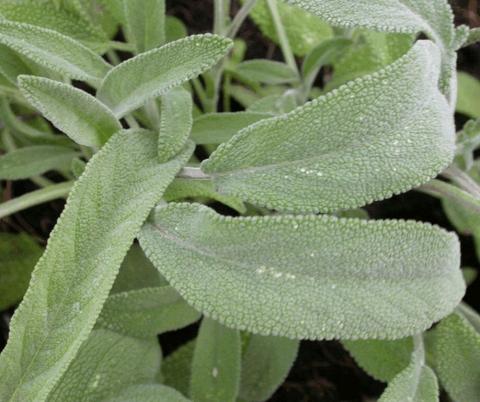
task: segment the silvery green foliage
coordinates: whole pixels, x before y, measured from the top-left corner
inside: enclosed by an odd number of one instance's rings
[[[265,335],[275,335],[304,339],[400,338],[428,328],[434,322],[445,316],[457,305],[464,293],[463,277],[458,269],[459,248],[456,237],[438,228],[413,222],[377,221],[342,219],[326,216],[292,216],[237,218],[224,217],[201,205],[178,204],[158,209],[152,222],[145,224],[140,236],[141,246],[157,268],[190,304],[208,316],[228,326]]]

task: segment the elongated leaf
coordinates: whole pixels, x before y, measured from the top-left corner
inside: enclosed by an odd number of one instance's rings
[[[240,130],[260,120],[271,117],[271,114],[267,113],[245,112],[237,112],[235,113],[217,113],[205,114],[194,120],[192,131],[192,139],[198,144],[219,144],[229,140]]]
[[[175,17],[167,15],[165,21],[166,25],[165,28],[166,42],[170,42],[178,40],[183,38],[188,35],[187,29],[184,23],[179,19]]]
[[[179,329],[191,324],[200,318],[200,314],[186,303],[178,293],[171,286],[141,289],[113,294],[107,299],[97,323],[101,327],[129,336],[141,338],[148,338],[166,332]]]
[[[195,345],[195,349],[193,357],[190,390],[191,397],[196,402],[235,402],[239,390],[241,355],[241,348],[240,335],[238,331],[227,328],[216,322],[207,318],[204,318],[200,327],[199,334]]]
[[[259,59],[257,60],[249,60],[241,63],[236,66],[234,72],[249,80],[256,81],[262,83],[274,85],[277,84],[292,83],[297,82],[299,78],[295,71],[290,68],[287,64],[270,60]]]
[[[434,368],[438,375],[441,382],[453,400],[457,402],[468,402],[477,400],[480,393],[480,334],[461,316],[454,314],[445,319],[435,328],[431,345]]]
[[[122,63],[116,67],[106,76],[98,93],[98,97],[111,108],[116,116],[121,116],[141,106],[148,100],[165,94],[175,87],[207,70],[217,63],[227,52],[232,44],[231,40],[210,34],[192,36],[166,45],[158,49],[152,50]]]
[[[439,66],[438,50],[431,42],[421,41],[416,44],[409,53],[387,68],[375,74],[356,80],[285,115],[262,121],[243,130],[230,141],[220,146],[202,166],[203,171],[212,176],[220,192],[236,196],[252,203],[284,211],[307,212],[327,212],[358,207],[413,188],[435,176],[452,161],[454,148],[454,126],[449,107],[437,88]]]
[[[188,397],[190,387],[191,371],[192,361],[195,348],[195,339],[181,346],[170,355],[166,357],[162,364],[162,372],[165,386],[166,385],[176,389],[184,395]]]
[[[458,72],[458,97],[456,107],[457,112],[476,118],[480,118],[480,81],[474,77],[464,72]]]
[[[121,129],[121,124],[106,106],[85,92],[66,84],[40,77],[26,76],[20,76],[18,82],[23,94],[29,101],[36,108],[58,128],[79,144],[88,146],[101,147],[113,134]]]
[[[365,338],[400,338],[424,329],[450,312],[462,297],[465,287],[459,265],[459,251],[457,237],[435,227],[414,222],[341,219],[328,216],[287,216],[252,218],[234,218],[222,217],[206,207],[193,204],[174,204],[158,210],[153,222],[145,225],[140,236],[141,246],[157,268],[193,307],[228,326],[259,334],[313,339],[336,338],[346,339]]]
[[[372,339],[368,340],[348,341],[342,341],[343,345],[353,357],[359,366],[371,376],[380,381],[389,382],[401,372],[409,366],[413,349],[413,339],[410,337],[392,341],[390,340],[378,340]]]
[[[192,146],[176,159],[164,164],[157,164],[156,135],[143,131],[128,131],[118,133],[92,158],[84,173],[70,194],[67,205],[50,238],[47,249],[33,272],[31,283],[22,303],[13,317],[9,341],[0,358],[0,399],[15,401],[43,401],[64,372],[89,334],[102,308],[122,261],[139,229],[154,204],[159,201],[165,189],[178,171],[191,155]]]
[[[153,382],[156,374],[160,367],[161,351],[157,340],[154,336],[147,339],[137,339],[128,337],[106,330],[101,329],[93,331],[79,350],[77,356],[72,362],[58,384],[49,396],[48,401],[54,402],[101,401],[119,394],[123,390],[132,385]]]
[[[33,75],[32,69],[17,53],[6,46],[0,44],[0,73],[6,77],[14,86],[17,82],[17,77],[22,74],[28,74]]]
[[[159,402],[189,402],[189,400],[184,397],[178,392],[175,389],[167,387],[163,385],[151,384],[144,385],[139,385],[130,387],[116,397],[105,402]]]
[[[288,374],[297,356],[299,344],[299,341],[291,340],[286,338],[274,337],[267,337],[256,335],[251,335],[245,352],[242,359],[242,370],[240,391],[239,395],[240,399],[251,402],[257,402],[266,401],[284,381]]]
[[[162,45],[165,40],[165,0],[120,0],[123,1],[127,32],[129,38],[135,45],[137,53],[142,53]]]
[[[31,273],[42,252],[40,246],[29,236],[23,233],[17,235],[5,233],[0,233],[0,311],[10,307],[21,300],[28,286],[30,279]]]
[[[50,30],[30,25],[4,21],[0,21],[0,42],[18,52],[29,59],[56,72],[60,73],[70,78],[88,81],[94,84],[98,84],[108,71],[110,67],[102,58],[89,49],[74,40],[55,31]]]
[[[0,179],[7,180],[16,180],[25,179],[33,176],[42,174],[53,169],[63,169],[69,167],[73,158],[78,154],[75,151],[67,147],[51,145],[41,145],[17,149],[0,157]]]
[[[175,88],[161,98],[161,109],[160,132],[158,145],[158,149],[160,161],[167,160],[175,155],[182,149],[190,134],[192,128],[193,120],[192,112],[193,110],[193,102],[190,92],[182,88]]]

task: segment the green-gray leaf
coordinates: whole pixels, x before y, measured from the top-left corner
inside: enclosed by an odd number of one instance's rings
[[[0,73],[6,77],[12,85],[16,85],[17,81],[17,77],[22,74],[26,74],[33,75],[32,67],[22,59],[18,54],[18,53],[12,50],[8,47],[0,44]]]
[[[121,129],[121,125],[108,108],[92,96],[85,92],[65,84],[45,78],[29,76],[20,76],[18,80],[19,86],[23,94],[29,101],[36,108],[60,130],[66,134],[76,142],[81,145],[96,147],[101,147],[115,133]]]
[[[107,74],[98,93],[98,97],[112,109],[115,115],[119,117],[141,106],[149,100],[165,94],[175,87],[207,70],[213,66],[225,55],[232,45],[231,40],[210,34],[191,36],[139,55],[118,65]]]
[[[255,81],[261,83],[274,85],[279,84],[293,83],[299,80],[297,73],[286,64],[276,61],[262,59],[249,60],[236,65],[234,70],[236,74],[238,74],[248,80]]]
[[[141,246],[155,266],[193,307],[228,326],[259,334],[314,339],[401,338],[425,329],[452,311],[464,294],[465,286],[459,266],[459,245],[456,236],[431,225],[414,222],[341,219],[329,216],[287,216],[243,218],[222,217],[207,207],[195,204],[173,204],[165,208],[159,208],[153,221],[145,225],[140,235]]]
[[[163,383],[180,391],[183,395],[188,396],[189,394],[191,371],[191,367],[195,346],[195,339],[177,348],[172,354],[166,357],[162,364]]]
[[[199,334],[196,341],[192,364],[192,370],[190,388],[190,395],[195,402],[232,402],[236,401],[239,389],[241,357],[241,346],[240,335],[238,331],[227,328],[215,321],[204,318],[200,327]]]
[[[116,397],[108,400],[105,402],[177,402],[190,402],[189,400],[182,396],[179,392],[172,388],[167,387],[163,385],[153,384],[147,384],[134,386],[128,388]]]
[[[457,74],[458,80],[458,97],[456,107],[456,111],[469,116],[476,118],[480,118],[480,81],[471,75],[462,71]]]
[[[139,130],[119,132],[91,159],[85,171],[70,194],[67,205],[50,237],[47,249],[34,270],[29,288],[11,323],[9,342],[0,357],[0,398],[13,401],[43,401],[72,361],[81,345],[87,338],[100,312],[114,281],[121,263],[141,225],[170,182],[192,154],[191,145],[176,159],[164,164],[158,164],[156,138],[154,133]]]
[[[427,41],[420,41],[404,56],[388,67],[374,74],[356,80],[285,115],[262,121],[244,129],[228,142],[221,145],[202,166],[203,171],[212,176],[220,192],[236,196],[246,201],[278,210],[296,212],[330,212],[341,209],[350,209],[406,191],[429,180],[450,164],[453,158],[455,133],[452,115],[444,96],[438,91],[439,57],[437,46]]]

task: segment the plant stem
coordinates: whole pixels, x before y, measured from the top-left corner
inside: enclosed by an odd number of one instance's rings
[[[183,178],[199,180],[206,180],[210,179],[210,176],[206,175],[200,168],[192,167],[185,167],[178,173],[177,177],[179,178]]]
[[[191,80],[191,84],[194,90],[197,95],[202,107],[202,108],[205,113],[208,103],[208,99],[204,88],[202,84],[198,78],[195,78]]]
[[[445,177],[449,179],[456,184],[461,188],[476,198],[480,200],[480,186],[466,173],[455,166],[452,165],[445,170],[442,174]]]
[[[220,35],[224,35],[226,28],[226,23],[229,16],[230,0],[214,0],[214,25],[213,29],[214,33]]]
[[[132,52],[134,51],[134,47],[130,44],[124,42],[116,41],[110,41],[109,44],[110,49],[112,49],[127,52]]]
[[[0,204],[0,219],[20,211],[55,199],[64,197],[68,195],[73,185],[74,181],[69,181],[49,186],[45,188],[34,191]]]
[[[450,200],[465,207],[473,212],[480,214],[480,200],[477,199],[470,194],[455,186],[446,182],[435,179],[417,188],[416,190],[430,195],[437,198]]]
[[[127,115],[126,117],[125,115],[125,120],[128,124],[130,128],[135,129],[140,127],[140,126],[136,120],[132,115]]]
[[[232,39],[236,36],[240,28],[252,9],[256,5],[257,0],[247,0],[244,4],[240,9],[234,18],[227,31],[226,36]]]
[[[156,100],[151,100],[146,103],[145,107],[145,111],[149,121],[151,125],[154,130],[159,130],[160,126],[160,113],[157,105]]]

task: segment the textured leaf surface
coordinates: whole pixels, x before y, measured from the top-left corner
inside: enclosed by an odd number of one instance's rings
[[[457,112],[476,118],[480,118],[480,81],[474,77],[464,72],[459,72],[457,76],[458,76],[458,97],[456,107]]]
[[[216,64],[228,52],[232,42],[228,39],[209,34],[192,36],[166,45],[160,48],[149,51],[124,62],[117,66],[106,76],[98,93],[98,97],[111,108],[116,116],[121,116],[141,106],[150,99],[165,94],[175,87],[207,70]]]
[[[1,399],[16,401],[43,401],[63,373],[90,332],[106,299],[122,261],[141,225],[174,176],[191,155],[191,147],[175,160],[165,164],[157,164],[156,136],[146,131],[127,131],[118,133],[92,158],[85,171],[70,194],[67,205],[50,237],[47,249],[34,270],[30,286],[12,321],[9,342],[0,357]]]
[[[0,179],[5,180],[16,180],[25,179],[33,176],[42,174],[53,169],[60,169],[69,167],[73,158],[78,154],[75,151],[68,147],[49,145],[41,145],[37,146],[33,146],[17,149],[0,157]]]
[[[222,217],[206,207],[193,204],[175,204],[158,210],[154,221],[145,225],[140,236],[140,242],[147,255],[169,282],[193,307],[226,325],[259,334],[315,339],[332,338],[400,338],[424,329],[450,312],[462,297],[465,287],[459,265],[459,251],[457,237],[435,227],[414,222],[341,219],[328,216],[288,216],[249,218],[234,218]]]
[[[434,368],[438,375],[441,382],[453,400],[457,402],[468,402],[477,400],[480,394],[480,334],[461,316],[454,314],[443,320],[434,330],[431,349]]]
[[[80,43],[55,31],[50,30],[30,25],[4,21],[0,21],[0,42],[39,64],[73,79],[88,81],[94,84],[98,84],[110,68],[110,67],[102,58]]]
[[[393,341],[389,340],[376,340],[342,341],[344,347],[348,350],[359,366],[371,376],[376,379],[385,382],[389,382],[401,372],[409,366],[413,349],[413,339],[410,337]]]
[[[158,149],[160,161],[167,160],[176,155],[183,147],[190,135],[193,122],[192,109],[193,111],[193,102],[190,92],[182,88],[176,88],[165,95],[161,97],[161,109],[160,132],[158,145]]]
[[[31,237],[24,233],[16,235],[7,233],[0,233],[0,312],[20,301],[27,289],[30,279],[31,273],[42,252],[41,248]]]
[[[133,402],[131,401],[140,402],[189,402],[189,400],[182,396],[179,392],[172,388],[167,387],[163,385],[151,384],[147,384],[145,385],[139,385],[130,387],[115,398],[110,399],[105,402]]]
[[[32,67],[19,56],[18,53],[12,50],[8,47],[0,44],[0,73],[8,79],[10,83],[16,86],[17,81],[17,77],[22,74],[26,74],[33,75]]]
[[[162,362],[162,371],[164,383],[166,385],[176,389],[187,397],[189,394],[191,373],[191,365],[195,348],[195,339],[181,346],[177,349]]]
[[[113,294],[107,299],[97,323],[100,326],[122,334],[140,338],[148,338],[165,332],[179,329],[191,324],[200,318],[200,314],[186,303],[178,293],[171,286],[162,286],[164,287],[148,288]]]
[[[192,364],[192,370],[190,388],[190,395],[195,402],[235,402],[239,390],[241,355],[241,344],[239,332],[225,327],[219,323],[204,317],[200,328],[199,333],[196,341]]]
[[[252,402],[257,402],[266,401],[284,381],[288,374],[297,356],[299,345],[299,341],[276,337],[267,337],[256,335],[251,335],[242,359],[242,369],[240,391],[239,396],[241,400]]]
[[[22,92],[29,101],[35,107],[58,128],[79,144],[88,146],[101,147],[113,134],[121,129],[121,124],[106,106],[87,93],[68,85],[45,78],[29,76],[21,76],[18,81]]]
[[[102,401],[116,395],[129,386],[144,383],[153,382],[156,374],[160,367],[161,351],[157,340],[154,336],[147,339],[138,339],[127,337],[111,331],[99,329],[93,331],[79,350],[77,356],[72,362],[58,384],[49,396],[48,402],[68,402],[89,401],[93,402]]]
[[[299,78],[295,71],[290,68],[287,64],[281,62],[262,59],[256,59],[254,60],[249,60],[241,63],[236,66],[234,71],[246,79],[272,85],[297,82]]]
[[[393,64],[378,72],[354,81],[285,115],[265,120],[246,128],[228,142],[221,145],[202,166],[203,170],[212,176],[220,192],[237,196],[248,202],[284,211],[307,212],[329,212],[341,209],[350,209],[406,191],[434,177],[450,163],[453,157],[455,131],[449,107],[437,87],[439,68],[438,50],[431,42],[420,41],[408,53]]]

